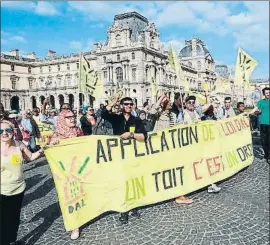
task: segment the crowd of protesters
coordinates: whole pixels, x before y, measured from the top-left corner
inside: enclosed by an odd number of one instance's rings
[[[219,102],[210,102],[209,94],[205,92],[206,103],[201,105],[195,96],[175,93],[173,102],[166,93],[165,93],[158,98],[156,103],[151,105],[145,102],[141,111],[137,108],[136,104],[132,98],[126,97],[121,99],[116,96],[112,102],[106,105],[102,104],[96,111],[92,106],[87,106],[78,112],[78,119],[77,116],[77,111],[73,111],[71,106],[67,103],[62,104],[58,113],[55,109],[47,109],[48,101],[45,99],[40,109],[35,107],[32,111],[21,111],[19,115],[9,115],[4,109],[3,105],[0,103],[1,143],[1,197],[2,201],[1,210],[5,214],[1,218],[1,244],[6,245],[16,242],[21,207],[25,186],[22,170],[22,164],[23,158],[33,160],[42,155],[42,149],[35,143],[41,140],[41,136],[38,124],[39,122],[51,125],[53,133],[50,144],[57,144],[63,139],[93,135],[118,135],[123,139],[134,139],[140,141],[146,141],[148,132],[156,130],[162,130],[180,124],[188,124],[201,121],[210,120],[218,120],[233,117],[246,112],[244,102],[238,102],[235,110],[232,106],[232,101],[230,97],[226,97],[222,106]],[[251,130],[259,129],[264,152],[264,156],[268,163],[270,158],[269,150],[270,144],[270,117],[269,113],[270,107],[270,88],[264,88],[260,98],[256,89],[254,95],[254,110],[245,115],[251,117]],[[193,200],[184,196],[180,196],[175,199],[175,203],[180,204],[192,204]],[[222,189],[213,182],[208,188],[208,193],[217,193]],[[121,213],[119,219],[122,224],[128,224],[129,212]],[[71,232],[71,239],[77,239],[80,234],[79,227]],[[130,213],[136,217],[141,217],[137,209],[132,209]],[[12,178],[7,177],[12,175]]]

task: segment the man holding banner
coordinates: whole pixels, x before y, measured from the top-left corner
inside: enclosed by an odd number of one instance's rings
[[[122,112],[121,114],[117,114],[111,113],[113,107],[119,100],[119,96],[117,95],[112,102],[112,103],[106,106],[105,110],[102,111],[102,118],[108,121],[112,124],[114,135],[120,135],[121,140],[129,140],[130,143],[132,140],[145,141],[147,138],[147,134],[143,124],[139,117],[135,117],[131,114],[134,104],[131,98],[127,97],[120,100],[120,105]],[[126,213],[121,213],[119,220],[122,224],[128,224],[128,212],[124,212]],[[131,212],[132,216],[139,218],[140,216],[137,209],[133,209]]]

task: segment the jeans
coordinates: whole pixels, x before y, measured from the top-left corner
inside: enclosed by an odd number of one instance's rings
[[[260,133],[261,137],[262,145],[264,152],[265,155],[264,156],[265,159],[269,159],[270,157],[270,147],[269,149],[270,145],[270,125],[262,124],[260,126]]]
[[[17,240],[17,233],[19,228],[21,208],[24,195],[24,192],[21,193],[16,195],[7,196],[1,194],[1,202],[0,200],[1,206],[1,213],[0,226],[1,231],[0,235],[1,239],[0,245],[7,245]]]

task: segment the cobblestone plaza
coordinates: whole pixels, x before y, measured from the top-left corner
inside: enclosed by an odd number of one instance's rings
[[[190,205],[177,205],[171,200],[141,208],[141,219],[131,218],[128,225],[120,225],[118,220],[119,214],[113,212],[105,214],[84,226],[80,238],[75,241],[70,241],[70,233],[65,231],[54,183],[47,161],[43,158],[35,164],[29,164],[25,166],[25,174],[27,185],[27,189],[24,200],[19,233],[19,238],[29,245],[35,244],[50,245],[78,245],[151,245],[227,245],[269,245],[269,166],[262,157],[261,148],[257,144],[260,138],[254,138],[254,147],[255,159],[253,164],[232,177],[220,183],[222,190],[217,194],[209,194],[205,188],[189,195],[194,199],[194,203]]]

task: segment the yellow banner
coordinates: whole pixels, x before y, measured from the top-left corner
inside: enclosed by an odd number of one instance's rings
[[[43,123],[39,122],[41,121],[35,120],[37,124],[41,134],[42,142],[43,143],[48,142],[46,141],[50,140],[51,137],[53,133],[52,127],[53,129],[52,125]],[[38,142],[38,140],[36,137],[36,144],[39,145],[40,145],[41,142]]]
[[[206,121],[188,125],[181,125],[163,130],[149,133],[149,137],[147,143],[130,140],[122,140],[117,136],[87,136],[64,140],[59,145],[47,149],[45,153],[53,175],[66,230],[70,231],[81,226],[94,218],[107,211],[125,212],[136,207],[148,205],[177,197],[194,191],[231,176],[252,163],[253,159],[252,141],[248,117],[238,116],[233,118],[217,121]]]
[[[258,64],[258,62],[244,51],[240,48],[239,47],[236,65],[235,76],[235,85],[242,87],[243,85],[249,87],[250,84],[249,79],[253,71]]]

